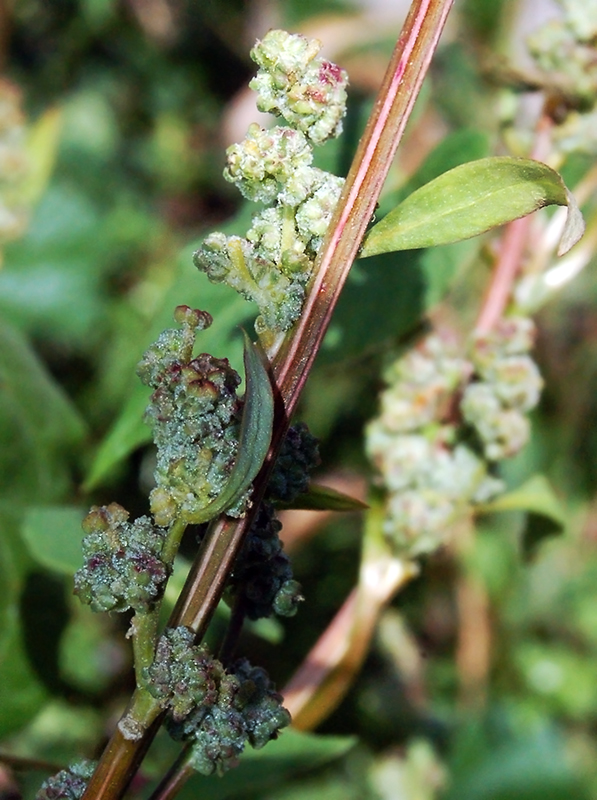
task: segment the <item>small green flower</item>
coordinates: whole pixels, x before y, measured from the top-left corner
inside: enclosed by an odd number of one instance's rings
[[[93,507],[82,523],[86,535],[83,540],[84,566],[74,574],[74,593],[95,611],[126,611],[130,609],[143,612],[149,610],[161,596],[171,568],[162,561],[161,556],[167,533],[164,529],[156,527],[148,517],[141,517],[132,523],[128,522],[129,513],[118,504],[113,503],[106,507]]]
[[[95,769],[95,761],[82,760],[61,771],[44,781],[34,800],[80,800]]]

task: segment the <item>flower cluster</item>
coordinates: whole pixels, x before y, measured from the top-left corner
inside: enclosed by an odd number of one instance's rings
[[[0,244],[17,237],[23,233],[27,220],[27,213],[22,200],[22,184],[28,173],[29,164],[25,149],[25,129],[20,94],[15,86],[4,80],[0,80]]]
[[[299,318],[314,260],[341,192],[343,180],[312,166],[312,147],[341,132],[341,121],[345,111],[347,77],[345,71],[317,56],[321,43],[273,29],[255,47],[251,55],[261,69],[250,85],[258,94],[258,107],[283,117],[289,126],[265,130],[255,123],[250,126],[244,141],[228,148],[225,175],[247,199],[270,206],[255,216],[245,238],[217,233],[208,236],[194,256],[195,265],[214,282],[225,282],[260,307],[255,327],[259,334],[284,332]]]
[[[516,454],[528,440],[530,428],[526,413],[537,405],[543,384],[539,371],[529,355],[534,339],[534,326],[531,319],[520,317],[510,317],[500,321],[490,333],[473,335],[470,351],[470,357],[475,370],[476,379],[465,388],[460,406],[463,417],[475,430],[482,444],[484,455],[488,461],[498,461]]]
[[[88,782],[92,775],[95,767],[95,762],[84,760],[72,765],[46,780],[42,785],[36,795],[34,800],[80,800],[84,793]]]
[[[528,354],[533,342],[533,323],[525,318],[507,318],[498,323],[492,333],[472,335],[468,358],[460,357],[455,346],[436,335],[429,336],[420,345],[393,364],[386,374],[388,386],[381,396],[381,413],[367,428],[367,450],[388,492],[387,511],[384,529],[402,555],[412,557],[433,551],[445,540],[452,525],[477,504],[486,502],[504,489],[502,483],[490,473],[495,462],[515,454],[528,440],[529,423],[525,415],[538,401],[542,383],[538,370]]]
[[[548,83],[554,86],[558,94],[566,98],[569,107],[566,115],[560,114],[559,124],[554,131],[554,140],[565,152],[582,151],[595,155],[597,151],[597,14],[594,4],[579,0],[558,0],[563,9],[563,17],[551,21],[543,26],[528,39],[528,46],[539,67],[547,76]]]
[[[433,551],[444,541],[450,526],[469,502],[485,500],[498,489],[495,479],[488,475],[485,464],[470,447],[457,441],[456,424],[442,421],[451,415],[454,394],[470,373],[470,363],[458,356],[455,346],[434,334],[392,365],[385,376],[389,385],[382,395],[380,416],[369,424],[367,431],[367,451],[388,490],[388,504],[384,530],[400,554],[413,557]]]
[[[154,525],[148,517],[141,517],[132,523],[128,522],[129,513],[115,502],[106,507],[93,507],[82,524],[85,535],[82,545],[85,564],[74,575],[75,593],[83,603],[89,604],[94,611],[126,611],[130,609],[141,612],[149,610],[161,596],[170,572],[169,566],[163,562],[161,557],[167,531]]]
[[[236,393],[241,379],[226,360],[203,354],[193,357],[195,333],[211,325],[211,318],[207,313],[179,305],[174,315],[181,328],[165,331],[147,351],[138,366],[137,371],[143,382],[154,389],[146,414],[147,419],[153,424],[154,440],[157,447],[156,485],[150,496],[151,509],[157,524],[168,525],[175,519],[198,511],[219,495],[227,481],[237,455],[242,403]],[[235,508],[228,510],[229,515],[241,514],[245,503],[244,497]]]
[[[173,738],[192,742],[191,764],[200,774],[222,773],[235,764],[247,743],[257,750],[276,737],[281,729],[289,724],[291,715],[281,706],[282,698],[276,692],[264,670],[252,667],[245,659],[238,662],[227,672],[221,663],[210,655],[205,646],[193,646],[193,633],[186,628],[167,629],[158,642],[154,664],[145,671],[147,687],[163,708],[170,711],[168,727]]]

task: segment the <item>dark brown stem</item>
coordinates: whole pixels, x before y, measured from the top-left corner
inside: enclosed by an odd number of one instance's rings
[[[194,771],[189,761],[190,746],[188,744],[181,752],[179,756],[162,779],[159,784],[151,795],[149,800],[171,800],[180,790],[189,778],[193,775]]]
[[[374,210],[382,187],[454,0],[413,0],[410,10],[387,71],[370,119],[359,146],[315,268],[316,277],[311,288],[300,320],[278,351],[268,353],[271,360],[271,375],[276,396],[273,437],[268,457],[254,484],[253,507],[240,522],[224,516],[210,525],[169,624],[191,626],[199,638],[204,634],[223,591],[226,581],[263,495],[275,457],[280,447],[310,369],[326,331],[333,311]],[[127,749],[123,756],[130,765],[112,763],[119,751],[110,749],[102,758],[82,800],[116,800],[122,796],[132,777],[133,758]],[[134,749],[146,751],[153,729],[140,740],[129,745]]]
[[[236,598],[232,609],[225,636],[219,651],[218,657],[225,667],[229,666],[233,659],[246,616],[246,608],[245,599],[241,591]]]

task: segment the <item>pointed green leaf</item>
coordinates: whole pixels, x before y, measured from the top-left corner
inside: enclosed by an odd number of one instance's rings
[[[360,511],[369,508],[367,504],[344,493],[338,491],[331,488],[311,483],[307,492],[298,496],[293,502],[287,504],[281,503],[276,503],[277,507],[283,509],[306,510],[316,510],[345,512]]]
[[[559,528],[564,528],[566,520],[565,511],[545,476],[541,475],[534,475],[520,487],[504,494],[492,501],[481,506],[481,512],[490,513],[508,511],[521,511],[536,515],[547,519]]]
[[[21,533],[31,555],[40,565],[59,573],[71,575],[81,566],[82,559],[81,542],[83,535],[81,523],[86,512],[73,506],[47,506],[45,507],[31,507],[26,511]]]
[[[386,252],[423,248],[454,242],[469,238],[526,215],[542,207],[555,204],[568,207],[570,218],[565,237],[560,249],[560,255],[578,241],[584,229],[580,214],[559,174],[546,165],[530,159],[510,157],[490,157],[467,163],[452,169],[414,192],[370,230],[367,235],[360,256],[367,257]]]
[[[71,479],[71,464],[73,456],[85,433],[85,425],[75,408],[19,331],[0,319],[0,462],[0,497],[13,502],[34,500],[38,502],[51,501],[63,494]]]
[[[268,451],[272,433],[274,405],[270,380],[257,347],[252,343],[247,334],[243,331],[245,341],[244,354],[246,391],[239,440],[238,456],[226,485],[218,497],[202,509],[187,517],[187,522],[197,524],[208,521],[232,506],[246,492],[262,466]]]

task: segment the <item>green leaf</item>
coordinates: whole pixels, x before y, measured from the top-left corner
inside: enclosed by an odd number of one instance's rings
[[[2,388],[0,395],[0,496],[14,502],[34,499],[38,502],[50,501],[59,497],[69,486],[71,478],[70,464],[73,451],[83,438],[85,427],[78,413],[20,333],[0,318],[0,384]]]
[[[384,253],[364,261],[357,261],[350,272],[347,284],[341,294],[317,363],[334,365],[387,345],[391,341],[410,332],[431,307],[443,299],[457,274],[471,259],[478,248],[480,242],[464,241],[424,251],[405,251],[390,254]],[[448,170],[466,162],[483,157],[488,151],[487,135],[473,130],[460,130],[446,137],[429,155],[405,185],[381,200],[379,215],[383,215],[417,189]]]
[[[25,654],[18,617],[14,616],[0,643],[0,739],[22,727],[38,713],[47,695],[34,673]]]
[[[283,503],[276,503],[276,507],[283,509],[306,510],[313,510],[347,512],[360,511],[369,508],[367,504],[344,493],[338,491],[331,488],[311,483],[307,492],[298,496],[293,502],[287,504]]]
[[[81,522],[85,514],[83,510],[70,506],[49,506],[45,507],[32,507],[27,510],[22,527],[22,536],[32,556],[40,565],[59,573],[71,575],[82,565],[81,545],[82,535]]]
[[[455,242],[472,237],[523,216],[547,205],[560,205],[569,207],[569,220],[563,246],[568,249],[581,237],[584,227],[575,204],[571,204],[569,192],[559,174],[546,165],[530,159],[507,157],[490,157],[471,162],[452,169],[414,192],[370,230],[366,237],[361,253],[361,258],[399,250],[424,248]]]
[[[19,602],[24,573],[28,560],[25,553],[21,553],[18,540],[18,515],[14,510],[0,507],[0,585],[3,589],[0,593],[0,738],[17,730],[28,722],[38,711],[45,698],[45,692],[33,671],[25,654],[21,627],[19,617]]]
[[[566,526],[566,516],[565,511],[546,477],[542,475],[534,475],[519,488],[504,494],[492,501],[480,507],[481,513],[489,513],[509,511],[519,511],[528,513],[527,526],[524,536],[524,549],[528,556],[539,542],[545,537],[561,531]]]
[[[270,742],[262,749],[257,751],[247,748],[241,757],[239,766],[220,777],[216,776],[205,777],[199,776],[190,779],[180,795],[181,800],[191,800],[199,795],[214,800],[226,800],[230,798],[245,798],[250,793],[254,793],[282,783],[294,774],[315,769],[341,757],[354,747],[356,741],[354,737],[342,736],[325,736],[303,733],[290,729],[285,729],[278,739]]]
[[[481,506],[482,511],[489,513],[504,511],[524,511],[536,513],[551,519],[563,527],[566,521],[565,512],[553,489],[545,476],[538,474],[533,476],[521,486],[500,496],[494,500]]]
[[[274,406],[272,389],[269,377],[257,347],[252,343],[247,334],[243,331],[245,341],[244,354],[246,389],[239,441],[238,456],[226,485],[217,498],[202,509],[187,518],[188,523],[198,524],[208,521],[232,506],[246,492],[262,466],[268,451],[272,433]]]

